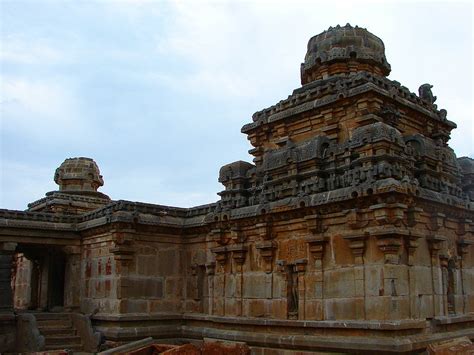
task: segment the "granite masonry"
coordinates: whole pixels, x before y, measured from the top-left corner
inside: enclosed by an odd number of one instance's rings
[[[458,158],[447,143],[456,124],[447,119],[447,111],[437,107],[430,83],[421,85],[417,96],[397,81],[386,78],[391,69],[381,40],[363,28],[348,25],[332,28],[310,39],[301,72],[301,85],[288,98],[256,113],[242,129],[252,146],[253,163],[238,161],[221,167],[218,180],[224,185],[218,202],[189,209],[125,201],[116,201],[97,191],[104,181],[95,162],[87,158],[66,159],[53,176],[60,190],[47,193],[45,198],[30,204],[27,211],[0,210],[0,351],[13,350],[21,345],[21,317],[54,311],[87,315],[83,328],[95,327],[80,334],[82,346],[99,333],[105,340],[119,343],[151,336],[166,341],[190,342],[207,338],[246,343],[254,354],[275,354],[285,351],[326,351],[360,353],[406,353],[424,350],[430,343],[463,336],[474,337],[474,160],[467,157]],[[34,339],[29,349],[42,347],[41,330],[31,318],[28,328]]]

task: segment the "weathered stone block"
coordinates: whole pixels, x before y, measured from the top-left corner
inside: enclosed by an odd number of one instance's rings
[[[287,300],[285,299],[274,299],[270,301],[269,300],[270,307],[269,316],[272,318],[283,319],[287,319]]]
[[[414,266],[409,269],[410,276],[409,274],[410,284],[410,293],[413,295],[421,295],[432,294],[433,290],[432,283],[433,283],[432,279],[431,268],[429,267],[418,266]]]
[[[305,318],[309,320],[322,320],[324,319],[323,310],[323,301],[321,300],[306,300],[305,305]]]
[[[379,296],[384,294],[383,283],[383,274],[382,270],[384,265],[367,265],[365,273],[365,292],[367,296]]]
[[[121,304],[120,305],[120,311],[123,313],[144,313],[148,312],[148,301],[146,300],[139,300],[135,299],[133,300],[122,300]]]
[[[325,271],[324,276],[324,298],[332,298],[353,297],[355,288],[354,279],[354,274],[352,268],[344,268],[340,269],[336,269]]]
[[[225,291],[225,277],[223,274],[219,274],[214,276],[214,297],[224,297]]]
[[[175,312],[180,310],[180,301],[176,300],[177,301],[167,300],[150,300],[149,303],[149,310],[151,313],[156,312]]]
[[[237,300],[233,298],[226,298],[225,301],[225,315],[228,316],[237,316],[241,314],[241,300]]]
[[[213,308],[213,314],[222,316],[225,314],[224,303],[224,299],[222,298],[216,298],[214,299]]]
[[[287,282],[285,278],[279,273],[273,273],[273,297],[276,298],[281,298],[286,297],[287,291]]]
[[[253,273],[252,274],[248,274],[244,276],[243,285],[243,298],[264,298],[271,297],[271,274]]]
[[[324,299],[324,307],[325,319],[329,320],[360,319],[364,319],[364,307],[365,307],[363,298],[335,298],[331,299]]]
[[[168,298],[173,298],[178,299],[182,298],[183,291],[182,282],[182,278],[178,277],[168,277],[166,278],[165,279],[165,297]]]
[[[244,305],[244,315],[250,317],[264,317],[265,315],[265,301],[261,299],[252,299],[248,300],[244,300],[243,307]]]
[[[365,301],[366,318],[369,320],[385,320],[408,319],[410,315],[409,314],[409,300],[407,296],[402,297],[382,296],[374,296],[372,297],[367,297]]]
[[[242,276],[239,274],[237,275],[233,274],[229,274],[231,275],[226,275],[225,282],[225,297],[227,298],[231,298],[236,296],[236,290],[237,278],[239,278]]]

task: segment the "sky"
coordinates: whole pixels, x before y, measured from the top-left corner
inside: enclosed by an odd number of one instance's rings
[[[0,0],[0,208],[23,210],[31,202],[58,188],[53,179],[55,170],[66,158],[83,156],[93,158],[99,166],[105,182],[100,190],[115,200],[121,199],[181,207],[188,207],[218,201],[216,193],[224,189],[217,181],[220,166],[238,160],[252,161],[247,150],[252,148],[240,130],[243,125],[250,122],[253,113],[274,104],[290,95],[292,90],[301,86],[299,72],[309,38],[332,26],[350,24],[366,28],[384,41],[388,60],[393,68],[389,78],[398,81],[415,93],[422,83],[432,83],[438,106],[448,110],[448,118],[458,124],[449,143],[457,155],[474,157],[473,86],[473,2],[361,1],[251,1],[186,1]]]

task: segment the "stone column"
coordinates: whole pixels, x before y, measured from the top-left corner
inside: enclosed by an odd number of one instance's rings
[[[65,272],[64,299],[64,309],[70,311],[79,310],[80,306],[80,299],[81,271],[81,248],[78,246],[68,246],[63,249],[66,255]]]
[[[16,337],[16,327],[15,316],[13,312],[13,293],[11,285],[11,276],[13,256],[16,248],[16,243],[0,243],[0,353],[7,352],[11,352],[14,350]]]
[[[441,316],[446,314],[445,309],[445,293],[443,289],[443,275],[440,261],[440,257],[439,253],[442,248],[444,243],[448,238],[441,236],[435,235],[427,238],[431,259],[432,282],[433,296],[433,316]]]
[[[13,311],[13,291],[11,285],[12,267],[13,257],[17,244],[15,243],[1,243],[0,246],[0,312],[9,312]]]

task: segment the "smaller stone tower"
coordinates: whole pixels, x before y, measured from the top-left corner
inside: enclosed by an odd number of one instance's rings
[[[102,207],[110,202],[110,198],[106,195],[98,191],[98,188],[104,185],[104,181],[97,164],[93,159],[84,157],[78,157],[76,158],[68,158],[57,168],[54,176],[54,180],[59,186],[59,191],[47,192],[46,197],[28,205],[30,211],[39,211],[60,213],[67,214],[77,214],[87,212]]]

